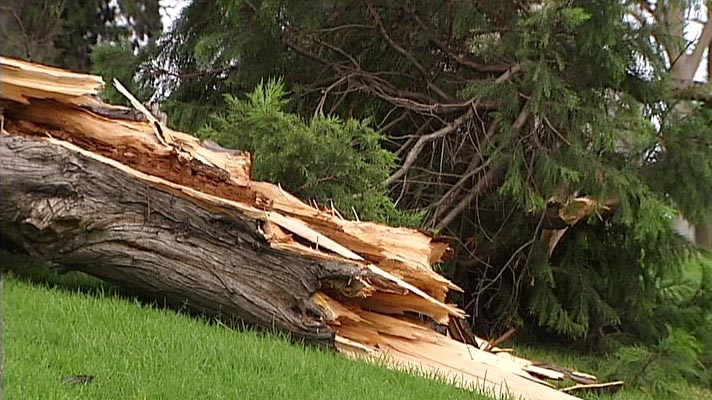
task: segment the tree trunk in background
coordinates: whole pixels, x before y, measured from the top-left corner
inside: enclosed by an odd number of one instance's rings
[[[708,249],[712,249],[712,214],[708,211],[703,222],[700,223],[695,226],[695,243]]]
[[[699,245],[712,250],[712,211],[708,210],[708,211],[703,222],[695,226],[695,242]],[[712,77],[712,57],[710,57],[712,49],[712,40],[707,44],[706,63],[707,75],[706,79],[709,84],[710,81],[710,77]],[[712,10],[707,9],[707,14],[708,22],[705,24],[710,24],[710,18],[712,15]],[[710,188],[711,192],[712,188]]]
[[[707,19],[701,26],[699,39],[693,46],[685,37],[685,28],[693,23],[688,17],[685,3],[665,4],[656,3],[653,8],[644,6],[638,11],[645,19],[661,29],[662,35],[668,37],[661,42],[672,64],[669,71],[671,80],[679,91],[687,90],[695,84],[695,75],[705,61],[707,69],[707,80],[709,83],[710,69],[709,50],[712,46],[712,25],[710,21],[711,11],[707,10]],[[708,248],[712,248],[712,212],[708,211],[704,221],[696,225],[691,229],[687,229],[689,224],[683,217],[678,217],[674,227],[682,234],[699,245]],[[680,101],[675,108],[676,112],[683,117],[689,112],[689,102]],[[642,0],[640,4],[649,4],[648,0]]]

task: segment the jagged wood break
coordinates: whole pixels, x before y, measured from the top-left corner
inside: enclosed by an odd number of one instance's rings
[[[496,354],[459,342],[432,330],[430,321],[441,324],[464,315],[460,309],[446,301],[447,292],[460,289],[432,269],[448,249],[445,242],[420,231],[345,220],[332,212],[311,207],[273,184],[250,180],[250,154],[225,149],[173,130],[128,108],[107,105],[93,98],[103,86],[102,79],[2,57],[1,79],[3,127],[0,137],[0,181],[2,238],[47,261],[60,263],[116,283],[160,295],[203,312],[233,316],[266,328],[275,328],[353,356],[382,357],[392,366],[436,373],[461,386],[532,399],[574,399],[535,377],[559,378],[558,372],[534,366],[530,361],[502,353]]]

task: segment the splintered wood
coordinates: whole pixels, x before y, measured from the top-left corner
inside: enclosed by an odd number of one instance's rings
[[[417,230],[346,220],[333,213],[310,206],[275,184],[250,180],[250,154],[229,150],[168,128],[155,119],[122,107],[106,105],[95,97],[104,84],[100,78],[2,57],[1,86],[4,124],[2,134],[37,138],[57,145],[121,171],[136,180],[192,202],[204,210],[228,214],[238,213],[258,221],[258,230],[272,249],[320,260],[338,261],[356,267],[348,279],[336,280],[325,276],[310,300],[318,309],[318,320],[334,331],[333,342],[338,351],[352,357],[376,359],[393,367],[437,376],[464,388],[527,399],[571,399],[575,397],[557,390],[541,377],[559,379],[564,375],[503,352],[492,352],[457,341],[436,331],[434,327],[465,316],[462,310],[447,301],[448,291],[461,289],[432,269],[449,249],[446,242]]]

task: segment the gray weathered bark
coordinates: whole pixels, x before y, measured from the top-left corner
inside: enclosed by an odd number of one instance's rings
[[[268,328],[277,328],[318,344],[331,345],[334,333],[322,320],[322,312],[310,298],[323,284],[336,288],[367,272],[354,264],[320,260],[271,248],[258,231],[258,221],[231,210],[217,210],[147,185],[119,170],[43,139],[1,134],[0,139],[0,235],[33,255],[52,262],[59,263],[121,285],[138,289],[182,303],[200,312],[237,316],[249,323]]]

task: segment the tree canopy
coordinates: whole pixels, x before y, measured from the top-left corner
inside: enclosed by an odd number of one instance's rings
[[[133,51],[143,43],[154,41],[160,34],[162,29],[158,0],[121,0],[117,1],[101,0],[56,1],[38,0],[9,0],[0,7],[0,39],[3,55],[40,62],[53,64],[80,71],[88,72],[92,70],[91,53],[98,43],[117,43],[124,40]]]

